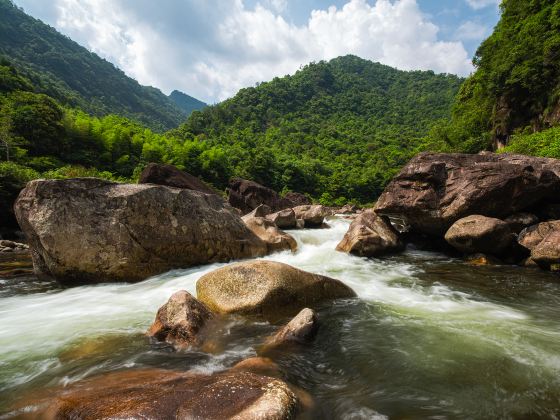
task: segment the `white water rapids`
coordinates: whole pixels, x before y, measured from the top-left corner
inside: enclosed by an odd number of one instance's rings
[[[373,308],[375,315],[362,315],[350,325],[350,332],[365,329],[369,317],[375,318],[377,328],[388,328],[387,334],[398,334],[403,328],[410,333],[399,342],[398,351],[416,363],[426,365],[427,375],[448,375],[449,366],[497,356],[526,367],[537,376],[543,371],[557,377],[560,372],[560,350],[554,343],[560,343],[560,332],[557,320],[551,326],[524,309],[526,305],[508,304],[508,299],[488,299],[481,293],[441,282],[436,276],[428,281],[422,275],[426,268],[440,264],[454,265],[461,271],[464,264],[434,253],[408,251],[406,258],[367,259],[350,256],[334,250],[347,229],[349,222],[340,218],[329,220],[330,229],[291,231],[299,246],[297,253],[285,252],[272,255],[265,258],[283,262],[302,269],[340,279],[355,290],[361,300]],[[49,378],[41,383],[60,385],[88,376],[112,357],[110,353],[92,365],[73,370],[71,374],[58,374],[64,362],[60,356],[64,350],[88,338],[111,336],[139,336],[149,327],[158,308],[177,290],[184,289],[195,295],[196,280],[202,275],[225,264],[211,265],[169,272],[135,284],[108,284],[60,289],[46,292],[0,298],[0,390],[8,392],[46,374]],[[242,343],[229,350],[229,355],[212,355],[203,365],[207,370],[225,368],[233,359],[254,355],[253,342]],[[375,338],[363,337],[364,343],[350,342],[345,345],[351,351],[353,346],[365,348]],[[121,367],[134,367],[138,359],[132,356]],[[419,336],[420,344],[414,342],[410,332]]]

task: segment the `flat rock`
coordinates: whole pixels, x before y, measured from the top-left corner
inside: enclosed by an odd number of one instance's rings
[[[356,217],[350,225],[349,229],[336,249],[339,251],[345,252],[364,257],[373,257],[402,250],[404,246],[400,238],[398,233],[385,218],[376,214],[372,209],[368,209]]]
[[[171,269],[266,255],[267,245],[250,231],[233,209],[218,196],[185,189],[180,189],[151,184],[121,184],[93,178],[78,178],[61,180],[36,180],[28,183],[15,204],[15,211],[20,225],[29,241],[35,272],[40,277],[54,278],[66,284],[92,283],[122,281],[139,281]]]
[[[240,370],[207,375],[155,369],[146,369],[110,373],[77,382],[60,392],[58,396],[48,401],[43,412],[38,412],[36,418],[77,419],[87,420],[102,419],[199,419],[218,420],[227,419],[236,420],[255,419],[286,420],[295,418],[300,408],[299,399],[286,383],[279,379]]]
[[[560,196],[560,160],[508,154],[445,154],[421,153],[411,160],[389,184],[377,202],[375,209],[378,214],[403,219],[413,231],[433,235],[441,236],[459,219],[474,214],[497,218],[503,218],[535,206],[557,201]]]
[[[302,309],[308,307],[312,307],[328,300],[355,297],[354,291],[339,280],[303,271],[282,263],[261,260],[232,264],[213,271],[201,277],[197,283],[197,298],[204,303],[213,311],[219,313],[234,313],[265,318],[271,320],[280,319],[285,316],[294,315]]]
[[[445,240],[456,249],[466,254],[479,253],[498,255],[510,248],[514,242],[515,238],[508,224],[501,220],[478,215],[473,215],[460,219],[452,225],[445,235]]]

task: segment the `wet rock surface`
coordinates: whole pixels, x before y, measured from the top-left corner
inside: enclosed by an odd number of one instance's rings
[[[446,233],[445,238],[449,244],[459,251],[467,254],[476,253],[481,253],[499,255],[510,248],[513,245],[515,238],[508,224],[502,220],[478,215],[473,215],[461,219],[454,223]]]

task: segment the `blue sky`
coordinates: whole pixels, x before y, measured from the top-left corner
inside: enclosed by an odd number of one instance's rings
[[[490,34],[499,17],[498,0],[99,0],[14,0],[28,13],[42,20],[113,63],[143,84],[158,87],[166,93],[178,89],[211,103],[230,97],[240,88],[295,72],[299,67],[312,61],[327,60],[344,54],[353,54],[405,70],[427,69],[466,76],[473,70],[471,59],[481,41]]]

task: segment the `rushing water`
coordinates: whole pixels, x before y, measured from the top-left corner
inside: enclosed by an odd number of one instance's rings
[[[486,419],[495,418],[560,418],[560,282],[558,276],[537,270],[505,266],[476,267],[438,254],[409,250],[402,255],[381,259],[356,258],[333,250],[349,225],[344,219],[330,220],[331,229],[293,231],[300,247],[297,253],[279,253],[266,258],[340,279],[357,291],[360,299],[344,300],[323,306],[319,312],[322,325],[314,344],[297,352],[278,355],[276,360],[286,371],[290,382],[306,390],[316,399],[316,418],[393,418],[397,419],[442,418]],[[0,413],[7,413],[22,396],[44,388],[64,385],[101,372],[138,367],[155,367],[184,370],[217,371],[256,354],[255,348],[277,327],[234,318],[226,330],[221,350],[211,354],[199,351],[174,352],[168,346],[151,344],[143,334],[153,320],[157,310],[173,292],[183,288],[194,294],[196,281],[201,275],[222,265],[214,265],[173,271],[136,284],[110,284],[62,289],[53,283],[41,283],[29,277],[0,280]]]

